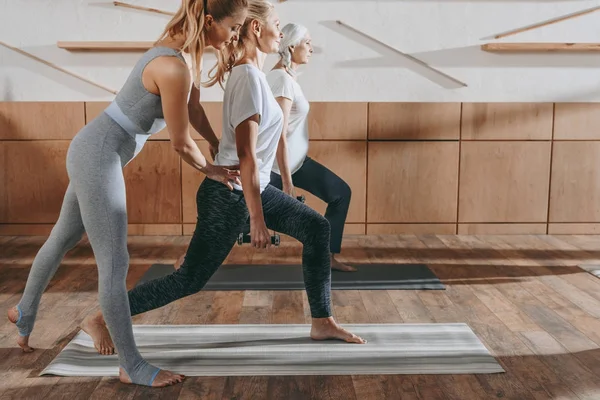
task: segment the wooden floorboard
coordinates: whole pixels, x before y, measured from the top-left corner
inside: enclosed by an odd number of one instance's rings
[[[404,399],[600,399],[600,280],[579,266],[600,263],[600,236],[554,235],[461,236],[457,235],[366,235],[345,237],[341,260],[359,263],[427,263],[447,287],[444,291],[389,290],[332,291],[335,318],[341,323],[406,323],[467,322],[507,372],[503,374],[460,375],[278,376],[188,378],[183,384],[160,390],[121,384],[116,378],[38,377],[39,372],[51,361],[78,331],[78,323],[86,314],[97,310],[97,275],[94,257],[88,242],[84,240],[68,253],[43,296],[31,343],[36,352],[23,354],[15,347],[15,327],[4,318],[0,322],[0,399],[215,399],[326,399],[339,400]],[[234,291],[230,292],[202,292],[133,318],[135,324],[261,324],[310,323],[310,308],[304,291]],[[20,299],[33,258],[44,242],[44,237],[2,237],[0,241],[0,306],[5,310]],[[152,263],[173,263],[187,248],[190,237],[153,237],[129,238],[130,264],[127,285],[130,289]],[[236,245],[226,263],[300,263],[301,248],[293,242],[286,242],[279,248],[261,252]]]

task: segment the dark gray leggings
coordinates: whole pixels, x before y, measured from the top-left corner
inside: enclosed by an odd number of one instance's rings
[[[197,224],[183,263],[179,269],[170,275],[140,285],[129,291],[129,301],[132,316],[161,307],[181,298],[199,292],[224,261],[234,245],[249,215],[243,193],[237,190],[231,191],[223,184],[206,178],[197,192]],[[303,244],[302,261],[305,286],[313,318],[323,318],[332,316],[330,295],[331,279],[329,245],[330,229],[329,222],[314,210],[270,185],[268,185],[261,195],[266,225],[270,229],[292,236]]]
[[[292,179],[294,186],[303,189],[316,196],[328,204],[324,217],[329,221],[331,228],[330,249],[331,253],[337,254],[341,252],[341,246],[343,235],[344,227],[351,199],[351,189],[347,183],[326,167],[307,156],[301,168],[292,175]],[[273,171],[271,174],[271,184],[281,190],[282,186],[281,176]]]

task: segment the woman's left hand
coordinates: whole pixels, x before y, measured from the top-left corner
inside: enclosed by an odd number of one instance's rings
[[[239,178],[240,174],[239,165],[231,166],[220,166],[211,164],[207,164],[203,171],[207,177],[213,180],[220,182],[224,184],[231,190],[233,190],[233,183],[241,186],[241,182]]]

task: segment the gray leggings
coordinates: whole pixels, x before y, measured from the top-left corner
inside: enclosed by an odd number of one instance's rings
[[[67,154],[67,170],[70,182],[64,198],[59,218],[48,239],[35,257],[22,298],[18,305],[19,317],[17,324],[20,335],[28,336],[33,328],[42,294],[57,270],[66,253],[78,243],[85,232],[88,236],[98,266],[99,301],[107,326],[116,347],[120,364],[133,383],[150,386],[160,370],[145,361],[138,351],[134,339],[126,286],[129,258],[127,247],[127,227],[126,190],[122,168],[136,155],[136,147],[141,148],[137,141],[106,115],[104,113],[81,130],[72,141]]]

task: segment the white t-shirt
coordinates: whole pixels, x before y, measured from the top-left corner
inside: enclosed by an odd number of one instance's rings
[[[295,173],[302,165],[306,157],[309,146],[309,138],[307,117],[309,112],[310,106],[299,84],[283,69],[273,69],[267,75],[267,80],[274,97],[284,97],[291,100],[292,104],[288,121],[287,133],[288,163],[291,174]],[[279,166],[276,159],[273,166],[273,171],[280,175]]]
[[[266,80],[265,74],[255,66],[248,64],[244,64],[233,67],[227,80],[223,100],[223,130],[218,153],[215,159],[215,165],[239,165],[239,160],[237,154],[235,130],[239,124],[255,114],[259,114],[260,119],[256,147],[256,155],[260,178],[260,192],[264,190],[270,181],[270,175],[273,163],[276,157],[276,152],[283,125],[283,114],[281,108],[275,99]],[[241,186],[234,184],[234,189],[243,190]]]

